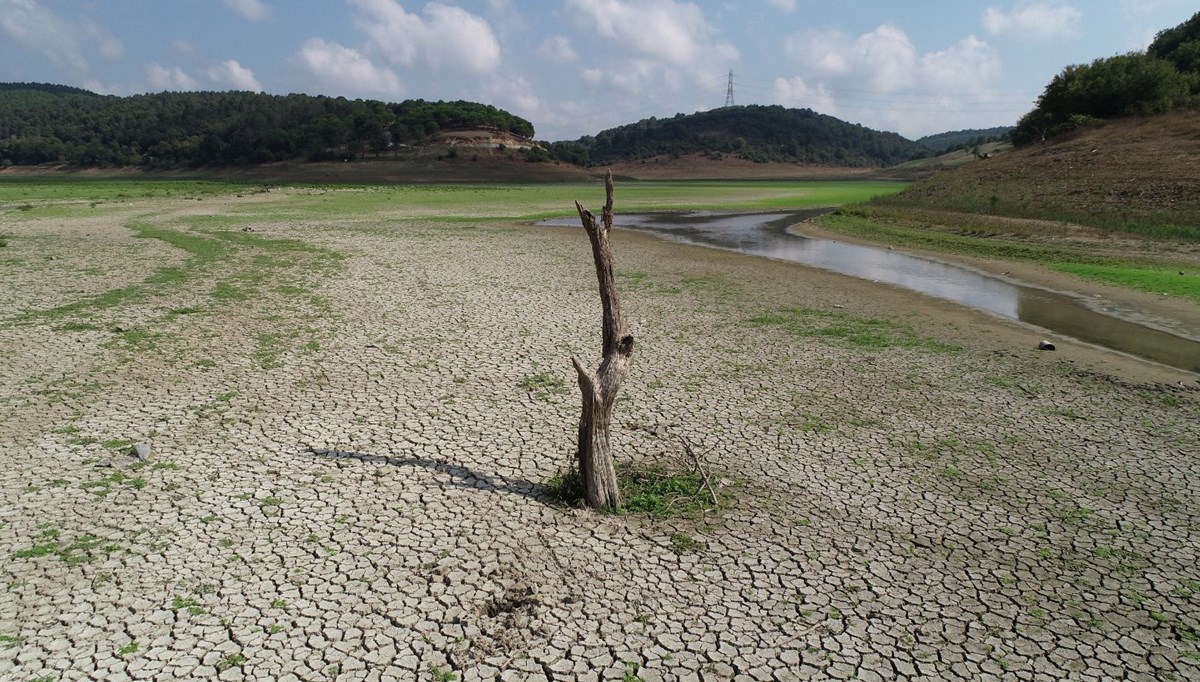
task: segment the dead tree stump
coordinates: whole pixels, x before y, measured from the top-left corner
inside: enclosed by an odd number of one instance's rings
[[[587,371],[577,357],[570,358],[578,374],[578,382],[582,396],[582,411],[578,427],[577,460],[587,506],[594,508],[617,508],[621,502],[610,439],[610,430],[613,407],[619,388],[631,368],[634,346],[634,339],[622,317],[614,277],[611,247],[609,237],[613,223],[613,176],[609,171],[605,178],[606,200],[599,225],[594,215],[576,201],[577,210],[591,243],[603,313],[602,360],[594,375]]]

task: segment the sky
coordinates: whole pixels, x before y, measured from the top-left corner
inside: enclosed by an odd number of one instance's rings
[[[1014,124],[1033,104],[1048,81],[1066,66],[1147,47],[1157,31],[1182,23],[1200,8],[1195,0],[519,0],[0,0],[0,82],[49,82],[119,95],[176,90],[243,90],[381,99],[471,100],[495,105],[532,121],[541,140],[571,139],[642,119],[708,110],[725,105],[732,71],[733,102],[805,108],[913,138],[944,131]]]

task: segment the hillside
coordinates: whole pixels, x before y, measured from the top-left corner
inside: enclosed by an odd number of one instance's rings
[[[964,147],[1002,141],[1008,138],[1014,128],[1013,126],[1002,126],[985,129],[972,129],[946,132],[922,137],[916,140],[918,144],[932,151],[940,153]]]
[[[1193,112],[1177,112],[1161,116],[1121,119],[1055,138],[1048,142],[1026,146],[928,179],[881,203],[896,205],[1072,222],[1093,227],[1200,240],[1200,162],[1200,117]]]
[[[804,109],[752,105],[728,107],[664,119],[651,118],[569,142],[550,144],[550,154],[560,160],[586,165],[604,165],[659,157],[678,158],[693,154],[703,154],[714,159],[729,157],[760,163],[775,162],[828,166],[869,168],[888,166],[918,158],[928,153],[927,149],[894,133],[884,133]]]
[[[1136,51],[1098,59],[1088,63],[1068,66],[1047,84],[1034,109],[1021,118],[1011,138],[1018,146],[1042,141],[1114,118],[1160,114],[1180,110],[1200,109],[1200,11],[1187,21],[1175,27],[1160,31],[1145,51]]]
[[[409,145],[425,144],[448,130],[479,129],[527,140],[534,135],[530,122],[492,106],[470,102],[428,102],[416,99],[398,103],[293,94],[284,96],[245,92],[168,92],[127,97],[103,96],[73,88],[42,84],[0,84],[0,165],[65,164],[82,167],[141,166],[155,168],[242,166],[288,160],[340,160],[385,155]]]

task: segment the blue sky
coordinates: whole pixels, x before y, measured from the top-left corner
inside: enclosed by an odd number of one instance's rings
[[[278,94],[295,92],[381,99],[466,99],[495,104],[533,121],[540,139],[570,139],[643,118],[706,110],[724,105],[728,70],[733,69],[735,103],[807,107],[856,123],[913,137],[949,130],[1011,124],[1029,109],[1048,80],[1066,65],[1146,47],[1156,31],[1179,24],[1200,9],[1194,0],[739,0],[213,0],[0,0],[0,81],[53,82],[119,95],[168,90],[252,90]]]

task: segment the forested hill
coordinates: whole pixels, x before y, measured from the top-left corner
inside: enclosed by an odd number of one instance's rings
[[[495,107],[471,102],[432,102],[413,100],[397,103],[294,94],[282,96],[245,92],[169,92],[124,97],[103,96],[74,88],[46,84],[0,83],[0,166],[63,163],[80,166],[145,166],[159,168],[244,165],[291,159],[318,160],[360,156],[401,144],[418,144],[430,140],[443,130],[489,128],[531,139],[535,130],[530,122]]]
[[[78,94],[83,95],[98,96],[97,94],[87,90],[70,86],[56,84],[38,83],[30,83],[19,82],[15,83],[0,83],[0,96],[7,91],[26,90],[45,92],[53,94]]]
[[[662,156],[679,156],[703,152],[714,158],[729,155],[757,162],[779,162],[862,167],[889,166],[929,154],[925,148],[894,133],[884,133],[804,109],[752,105],[726,107],[709,111],[663,119],[651,118],[572,141],[552,143],[550,151],[555,158],[575,163],[597,165]]]
[[[948,132],[922,137],[916,140],[917,143],[932,151],[940,153],[945,151],[992,142],[1000,141],[1008,138],[1014,129],[1013,125],[983,129],[971,129]]]
[[[1094,60],[1089,64],[1070,65],[1052,79],[1038,99],[1036,107],[1020,120],[1012,136],[1017,146],[1046,141],[1060,134],[1095,126],[1105,121],[1123,117],[1161,114],[1179,110],[1194,111],[1200,109],[1200,12],[1196,12],[1190,19],[1177,26],[1159,32],[1145,51],[1137,51]]]

